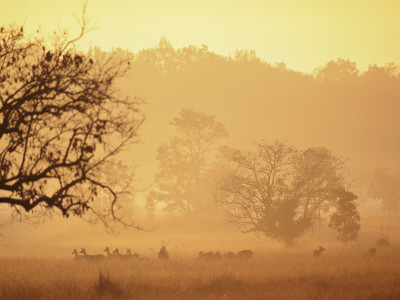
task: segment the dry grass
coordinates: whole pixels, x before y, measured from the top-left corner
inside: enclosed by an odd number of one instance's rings
[[[70,259],[0,258],[0,299],[247,299],[400,299],[400,253],[391,249],[379,250],[377,257],[362,256],[363,252],[355,247],[349,251],[330,249],[316,260],[311,253],[294,249],[289,251],[256,253],[253,259],[246,261],[233,260],[229,261],[209,262],[200,261],[189,255],[171,255],[171,260],[165,264],[157,261],[108,261],[99,264],[74,262]]]

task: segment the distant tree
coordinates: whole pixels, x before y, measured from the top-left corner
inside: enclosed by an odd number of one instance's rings
[[[395,79],[399,76],[399,68],[396,64],[392,63],[389,63],[384,66],[379,66],[375,64],[373,64],[369,65],[368,70],[362,75],[364,79],[366,79],[367,83],[370,84],[375,81],[379,84],[381,84],[385,82],[390,82],[390,80]]]
[[[126,61],[116,62],[110,54],[102,60],[98,60],[77,50],[76,43],[86,32],[86,24],[83,16],[80,36],[69,40],[67,34],[55,34],[53,40],[25,37],[23,27],[0,27],[0,204],[12,206],[17,217],[23,217],[25,211],[39,217],[58,210],[65,218],[71,215],[82,216],[92,216],[106,223],[119,218],[115,210],[121,191],[104,176],[104,165],[129,145],[136,141],[138,130],[143,121],[143,117],[139,109],[140,100],[122,97],[114,84],[117,78],[123,75],[128,66]],[[110,204],[107,212],[96,209],[100,198]]]
[[[220,180],[215,194],[216,200],[231,217],[232,222],[243,232],[256,232],[290,245],[307,231],[318,217],[319,208],[334,205],[336,197],[335,192],[345,183],[342,174],[342,161],[324,148],[311,148],[301,151],[277,141],[270,144],[263,142],[259,143],[255,152],[249,152],[232,149],[225,151],[226,162],[231,170]]]
[[[387,168],[382,168],[375,171],[371,179],[368,191],[368,194],[371,198],[381,200],[383,210],[389,213],[395,213],[399,211],[400,199],[400,172],[391,174]]]
[[[179,114],[179,116],[173,119],[171,123],[175,128],[177,132],[176,136],[171,137],[169,143],[161,145],[158,149],[157,159],[159,162],[159,169],[155,177],[154,189],[150,190],[148,202],[151,208],[153,202],[163,203],[165,211],[169,213],[188,214],[196,213],[206,206],[207,198],[212,198],[206,191],[210,191],[210,180],[213,176],[210,173],[212,160],[215,153],[213,150],[218,140],[228,135],[224,125],[216,120],[214,116],[207,115],[203,113],[184,108]]]
[[[108,196],[105,190],[98,191],[98,200],[91,206],[97,211],[106,214],[110,211],[110,207],[113,206],[114,212],[121,216],[128,218],[132,218],[134,213],[135,205],[134,196],[135,192],[134,188],[135,168],[129,168],[121,159],[111,158],[99,166],[97,175],[98,181],[107,183],[108,186],[113,187],[113,191],[118,191],[118,200],[113,205],[114,198]]]
[[[253,50],[237,50],[235,53],[234,57],[236,62],[249,62],[260,63],[261,61],[261,59],[256,56],[256,52]]]
[[[358,233],[360,229],[360,215],[357,210],[357,206],[358,206],[356,202],[357,196],[350,192],[343,189],[335,191],[336,201],[336,211],[330,217],[330,222],[328,226],[336,230],[337,232],[337,240],[346,244],[347,242],[356,240]]]
[[[356,63],[349,60],[341,59],[343,58],[337,58],[339,59],[329,61],[325,66],[317,69],[316,72],[316,78],[320,80],[327,81],[351,81],[359,78],[359,71],[356,66]]]

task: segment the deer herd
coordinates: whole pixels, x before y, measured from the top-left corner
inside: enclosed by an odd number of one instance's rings
[[[232,252],[221,253],[220,251],[212,252],[202,252],[204,251],[199,252],[198,257],[199,259],[204,260],[210,260],[231,259],[235,259],[233,258],[242,259],[248,259],[252,257],[254,253],[250,250],[242,250],[235,254]]]
[[[139,253],[132,253],[130,248],[126,249],[126,254],[121,254],[118,248],[111,252],[108,246],[103,250],[107,255],[99,254],[87,254],[86,249],[82,247],[78,254],[77,249],[73,249],[74,261],[85,261],[98,262],[106,260],[114,260],[118,259],[127,260],[132,260],[149,261],[149,259],[145,257],[140,257]],[[202,251],[198,253],[198,259],[205,261],[227,260],[236,259],[248,259],[252,258],[253,254],[252,250],[242,250],[236,253],[230,252],[221,253],[220,251],[212,252],[206,252]],[[169,254],[166,248],[169,245],[162,242],[161,248],[158,253],[158,259],[161,261],[169,261]],[[313,250],[313,256],[318,259],[326,249],[320,245],[319,249]],[[377,248],[371,248],[363,255],[373,257],[377,255]]]
[[[85,261],[98,262],[108,260],[114,260],[118,259],[127,260],[135,260],[148,261],[149,259],[144,257],[140,257],[139,253],[132,253],[130,248],[126,249],[126,254],[121,254],[118,248],[111,252],[110,248],[108,246],[104,249],[105,255],[101,254],[87,254],[86,249],[82,247],[79,253],[77,249],[73,249],[74,261]],[[253,252],[250,250],[242,250],[235,254],[232,252],[228,252],[221,254],[220,251],[212,252],[205,252],[201,251],[198,255],[198,259],[203,260],[233,259],[235,258],[240,259],[248,259],[253,256]],[[167,247],[169,243],[166,244],[162,241],[161,247],[158,253],[158,259],[161,261],[169,261],[169,254],[166,247]]]
[[[82,247],[78,254],[77,249],[73,249],[74,260],[77,261],[89,261],[96,262],[102,261],[108,259],[108,260],[113,259],[129,259],[148,260],[148,258],[143,257],[139,257],[139,253],[133,253],[132,255],[131,249],[128,248],[125,255],[120,253],[118,248],[115,249],[111,254],[110,249],[108,246],[104,249],[104,252],[106,252],[106,255],[100,254],[87,254],[86,249]]]

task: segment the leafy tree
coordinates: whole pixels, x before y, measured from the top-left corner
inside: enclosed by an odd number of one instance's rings
[[[169,213],[188,214],[192,214],[201,211],[206,205],[208,199],[212,199],[211,192],[211,164],[215,152],[213,151],[217,141],[222,138],[228,135],[224,125],[216,120],[214,116],[210,116],[203,113],[184,108],[179,114],[179,116],[173,119],[171,123],[175,128],[177,132],[176,136],[171,137],[169,143],[161,145],[158,149],[157,159],[159,162],[159,170],[155,177],[154,189],[149,194],[148,201],[149,207],[153,207],[152,201],[164,204],[164,210]]]
[[[342,59],[341,57],[336,60],[332,60],[328,62],[325,66],[317,69],[316,76],[317,79],[325,81],[338,81],[355,80],[359,78],[359,71],[356,66],[356,63],[349,60]]]
[[[216,200],[231,217],[233,222],[243,232],[257,232],[290,245],[310,228],[317,217],[319,210],[325,206],[333,206],[335,198],[335,191],[343,185],[342,166],[341,160],[324,148],[311,148],[301,151],[277,141],[271,144],[264,142],[259,143],[256,151],[250,152],[231,149],[225,151],[226,162],[231,170],[220,180],[215,194]]]
[[[383,210],[389,213],[395,213],[399,211],[400,199],[400,172],[391,174],[387,168],[382,169],[377,169],[374,173],[371,179],[370,184],[368,191],[368,195],[372,198],[376,199],[381,200]]]
[[[357,209],[357,204],[355,201],[358,197],[351,192],[341,189],[336,192],[337,202],[336,207],[336,211],[330,217],[330,222],[328,226],[336,230],[337,232],[337,240],[346,244],[347,242],[356,240],[358,233],[360,229],[360,215]]]
[[[388,63],[387,65],[381,66],[374,64],[369,65],[368,69],[363,75],[363,76],[366,80],[368,84],[370,84],[375,81],[376,82],[380,84],[387,82],[389,82],[394,79],[398,76],[399,67],[396,64],[392,63]]]
[[[76,48],[76,42],[86,34],[86,25],[84,17],[80,35],[74,39],[68,39],[67,34],[55,34],[53,40],[25,37],[23,27],[0,27],[0,204],[11,206],[15,214],[21,218],[29,211],[35,216],[41,217],[54,211],[60,211],[65,218],[71,215],[82,216],[94,216],[93,220],[100,218],[106,225],[111,220],[120,219],[115,209],[121,190],[113,186],[104,175],[104,165],[129,145],[136,141],[138,130],[143,121],[143,117],[139,110],[140,100],[121,97],[114,83],[128,68],[127,62],[116,62],[110,54],[100,60],[80,52]],[[96,209],[100,197],[110,204],[106,212]]]

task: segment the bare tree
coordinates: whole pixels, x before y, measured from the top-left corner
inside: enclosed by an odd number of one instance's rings
[[[60,211],[64,217],[89,215],[102,220],[104,224],[120,218],[116,209],[119,196],[122,191],[115,188],[104,179],[104,165],[128,146],[137,141],[138,130],[144,119],[140,111],[140,99],[131,99],[121,96],[115,85],[116,79],[122,76],[129,66],[127,61],[117,61],[111,54],[99,60],[76,50],[76,42],[83,37],[87,30],[83,13],[81,32],[79,36],[70,40],[67,34],[55,34],[52,40],[25,37],[23,27],[18,28],[14,26],[0,27],[0,204],[12,206],[16,216],[22,217],[27,212],[32,212],[34,216],[42,216],[53,211]],[[107,199],[110,206],[106,213],[95,209],[99,196]]]
[[[341,172],[342,166],[342,161],[324,148],[312,148],[302,151],[297,150],[283,143],[277,141],[271,144],[262,141],[257,147],[257,152],[248,152],[231,149],[225,149],[225,158],[230,170],[218,184],[215,196],[216,200],[231,217],[234,224],[244,232],[258,232],[274,239],[283,241],[290,246],[294,241],[309,229],[317,218],[320,209],[327,206],[333,206],[335,197],[334,192],[344,184]]]

